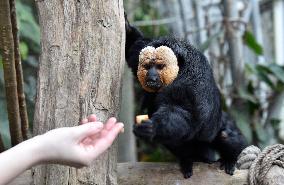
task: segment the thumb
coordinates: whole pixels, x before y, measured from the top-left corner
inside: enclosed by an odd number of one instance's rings
[[[75,127],[72,128],[76,129],[76,135],[75,137],[80,140],[85,139],[83,138],[89,137],[99,132],[103,129],[103,123],[101,122],[91,122]]]

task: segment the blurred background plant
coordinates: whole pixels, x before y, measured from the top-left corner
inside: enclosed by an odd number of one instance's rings
[[[36,82],[37,72],[38,60],[40,49],[40,29],[37,20],[37,16],[34,1],[20,0],[16,1],[16,5],[17,21],[19,29],[20,42],[19,47],[21,55],[24,77],[24,90],[26,97],[27,108],[29,117],[30,126],[32,126],[33,117],[34,109],[35,96],[36,92]],[[4,143],[7,149],[11,146],[11,142],[10,138],[9,127],[5,94],[4,79],[2,63],[2,59],[0,57],[0,90],[1,88],[0,95],[0,131]]]
[[[278,0],[196,0],[124,0],[125,10],[131,23],[136,26],[148,37],[155,37],[167,35],[172,35],[187,40],[202,51],[208,58],[213,69],[215,78],[223,95],[223,106],[235,119],[239,127],[245,135],[249,142],[262,147],[276,142],[280,143],[284,141],[284,51],[284,0]],[[129,114],[121,113],[120,117],[128,126],[126,137],[119,137],[119,156],[125,156],[118,159],[122,162],[138,160],[143,161],[174,161],[173,156],[159,145],[146,143],[139,141],[135,145],[135,138],[132,133],[131,129],[136,114],[146,114],[140,110],[141,98],[141,88],[127,68],[124,77],[124,86],[122,96],[122,109]],[[34,100],[36,92],[36,80],[38,60],[40,48],[40,33],[34,1],[18,0],[16,5],[20,39],[20,48],[24,74],[25,91],[30,124],[32,126],[34,107]],[[7,117],[2,66],[0,64],[0,132],[6,147],[10,147],[10,140]],[[136,92],[129,94],[132,90]],[[132,101],[131,96],[134,96]]]

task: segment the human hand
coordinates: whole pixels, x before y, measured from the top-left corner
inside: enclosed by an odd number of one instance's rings
[[[52,130],[40,136],[34,138],[35,142],[41,146],[36,155],[42,156],[40,158],[40,162],[53,163],[63,164],[76,167],[81,167],[90,165],[97,157],[109,148],[119,133],[123,128],[123,123],[117,123],[116,118],[110,118],[105,124],[96,121],[96,115],[90,115],[87,119],[83,119],[80,126],[60,128]]]

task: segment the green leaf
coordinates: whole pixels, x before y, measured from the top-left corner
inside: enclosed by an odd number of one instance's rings
[[[275,76],[275,77],[283,83],[284,83],[284,71],[283,67],[279,66],[281,65],[274,64],[270,64],[269,66],[268,64],[268,67],[270,70]]]
[[[256,69],[258,78],[262,81],[264,82],[274,90],[275,90],[276,87],[275,86],[272,80],[270,79],[269,74],[271,74],[271,73],[270,69],[266,66],[262,65],[257,65],[255,69]]]
[[[242,88],[241,87],[238,91],[239,96],[243,99],[250,101],[256,104],[257,103],[257,99],[251,94],[249,92]]]
[[[257,73],[256,72],[255,65],[254,65],[250,63],[245,63],[245,72],[250,75]]]
[[[271,74],[271,72],[270,68],[266,65],[257,64],[255,68],[256,68],[257,71],[262,72],[266,74]]]
[[[39,52],[40,34],[40,30],[39,26],[34,17],[32,9],[28,6],[24,4],[20,1],[16,1],[17,21],[18,21],[20,38],[32,43],[29,43],[29,44],[35,52]]]
[[[276,85],[275,90],[276,92],[280,92],[284,91],[284,83],[283,83],[280,81],[278,81]]]
[[[235,108],[232,108],[230,112],[236,121],[236,123],[238,127],[244,135],[250,144],[252,140],[252,130],[249,124],[250,122],[249,116],[248,116],[247,112],[244,112],[244,110],[240,110]]]
[[[254,50],[254,53],[258,55],[262,55],[263,54],[263,50],[262,46],[258,43],[253,34],[249,31],[245,31],[243,37],[244,42],[253,52]]]
[[[279,128],[279,124],[280,126],[281,120],[280,119],[276,119],[274,118],[270,120],[270,123],[275,130],[278,130]]]
[[[28,47],[26,43],[24,42],[20,42],[19,46],[21,57],[23,60],[27,59],[28,55]]]
[[[258,123],[254,124],[255,126],[255,131],[257,135],[257,138],[262,142],[264,142],[268,140],[268,134],[262,126]]]

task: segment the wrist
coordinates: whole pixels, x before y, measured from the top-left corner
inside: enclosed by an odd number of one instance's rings
[[[24,146],[26,153],[27,156],[30,156],[30,167],[37,165],[45,161],[46,160],[45,157],[47,155],[44,150],[44,142],[42,142],[42,136],[40,135],[38,136],[36,136],[30,139],[25,141],[22,143],[20,143]]]

